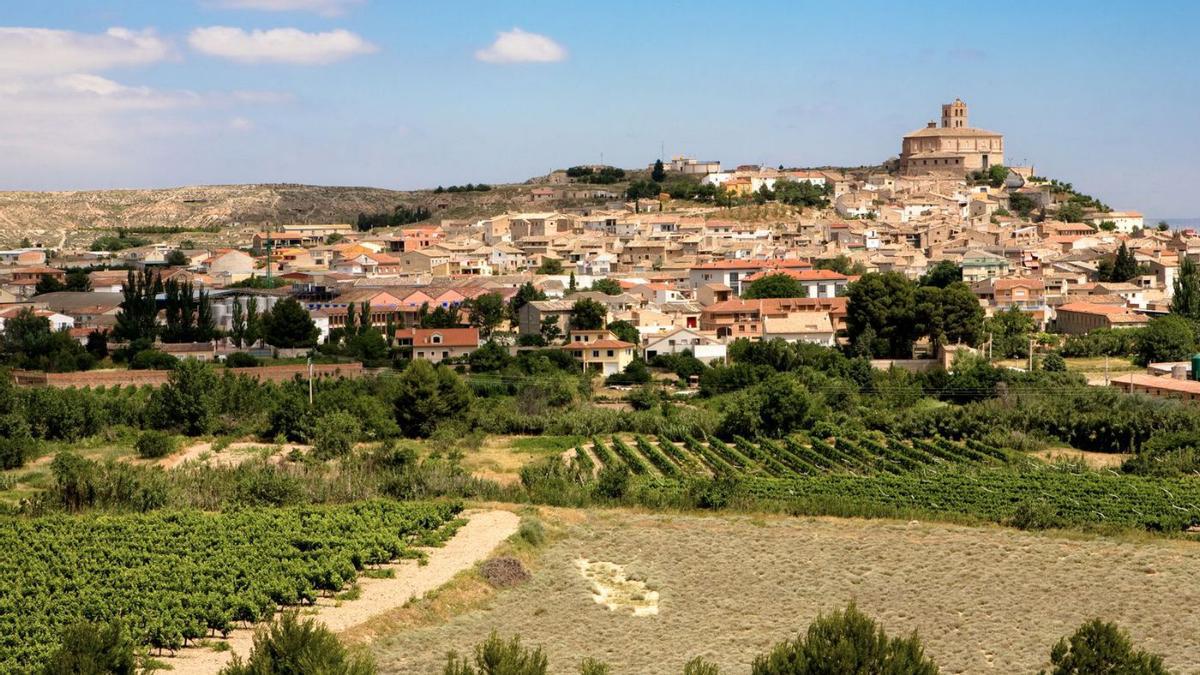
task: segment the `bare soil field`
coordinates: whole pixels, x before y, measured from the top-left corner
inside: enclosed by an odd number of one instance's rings
[[[1120,623],[1140,646],[1161,654],[1175,673],[1199,669],[1200,589],[1193,576],[1200,565],[1200,544],[1174,540],[1129,541],[911,522],[825,519],[673,516],[614,511],[558,510],[545,518],[567,533],[543,552],[529,583],[497,593],[477,608],[437,625],[407,628],[378,638],[372,645],[382,673],[440,673],[448,650],[468,651],[495,629],[504,637],[518,632],[526,644],[543,646],[555,673],[574,673],[582,657],[591,656],[612,664],[614,674],[679,673],[687,659],[701,654],[732,674],[748,672],[752,657],[805,629],[819,612],[840,609],[853,600],[894,635],[918,631],[944,673],[1032,673],[1047,665],[1052,644],[1095,615]],[[598,603],[595,581],[581,573],[581,560],[618,565],[623,578],[641,583],[644,601],[654,592],[657,614]]]
[[[1127,460],[1133,457],[1133,454],[1121,453],[1103,453],[1084,451],[1071,448],[1050,448],[1031,454],[1045,461],[1050,462],[1062,460],[1082,461],[1092,468],[1099,469],[1117,469]]]

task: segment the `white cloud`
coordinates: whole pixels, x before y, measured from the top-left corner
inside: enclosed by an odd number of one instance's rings
[[[93,34],[38,28],[0,27],[0,77],[43,75],[102,70],[115,67],[144,65],[163,60],[170,55],[170,45],[151,30],[135,31],[123,28],[110,28],[105,33]]]
[[[475,59],[491,63],[558,62],[567,59],[567,50],[549,37],[524,31],[518,27],[511,30],[498,33],[497,38],[490,46],[475,52]]]
[[[281,12],[296,11],[310,12],[329,17],[342,15],[353,5],[361,4],[364,0],[217,0],[216,6],[231,9],[242,9]]]
[[[311,65],[316,64],[327,64],[357,55],[377,51],[377,47],[354,33],[341,29],[318,33],[309,33],[293,28],[247,31],[241,28],[215,26],[193,29],[188,38],[189,43],[197,52],[245,63],[273,62]]]

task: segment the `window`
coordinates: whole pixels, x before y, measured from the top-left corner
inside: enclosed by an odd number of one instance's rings
[[[440,344],[442,343],[442,339],[440,335],[435,334],[431,338],[431,343],[434,344]]]
[[[597,350],[592,350],[593,359],[594,358],[599,358],[599,351]]]
[[[607,357],[613,357],[614,355],[614,350],[610,350],[612,349],[608,350],[607,351]]]

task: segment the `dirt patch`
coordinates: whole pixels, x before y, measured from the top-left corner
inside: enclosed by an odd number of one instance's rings
[[[514,586],[529,580],[531,576],[519,559],[509,556],[501,556],[485,561],[480,567],[480,574],[488,583],[497,588],[502,588]]]
[[[374,578],[360,577],[357,582],[362,594],[357,600],[343,601],[323,597],[318,603],[314,616],[335,632],[350,631],[374,618],[428,593],[447,583],[457,574],[470,568],[518,530],[519,517],[511,511],[496,510],[465,514],[469,521],[444,546],[427,550],[427,563],[423,565],[411,559],[383,567],[394,570],[394,578]],[[248,655],[253,644],[253,630],[241,629],[233,632],[226,641],[231,647],[230,651],[220,652],[201,648],[181,650],[175,657],[165,659],[177,675],[209,675],[217,672],[231,660],[233,654]]]
[[[605,561],[589,561],[584,558],[574,561],[583,577],[591,583],[593,601],[613,611],[629,612],[634,616],[652,616],[658,614],[658,592],[649,589],[643,580],[629,578],[623,566]]]
[[[159,460],[158,465],[166,469],[172,469],[189,462],[197,462],[217,467],[226,466],[236,466],[252,458],[265,456],[270,463],[277,464],[283,461],[294,451],[305,453],[312,449],[309,445],[293,444],[275,445],[251,442],[234,442],[219,450],[214,450],[211,442],[200,442],[187,447],[181,451]]]
[[[756,517],[706,517],[595,510],[569,520],[557,517],[566,509],[545,509],[542,516],[564,527],[565,535],[542,552],[529,583],[497,593],[486,605],[445,619],[442,624],[403,628],[371,645],[383,673],[440,673],[447,651],[468,649],[496,631],[545,648],[555,672],[569,672],[587,655],[611,663],[614,673],[678,673],[689,658],[702,655],[730,673],[747,673],[753,658],[781,640],[795,638],[819,613],[842,609],[851,599],[895,636],[918,631],[930,655],[946,673],[1029,673],[1047,667],[1051,645],[1090,618],[1101,617],[1123,626],[1139,646],[1162,655],[1172,672],[1195,672],[1200,666],[1194,637],[1200,630],[1200,590],[1193,573],[1200,565],[1200,543],[1162,539],[1131,541],[1082,536],[1064,537],[999,528],[898,521]],[[651,620],[597,605],[576,560],[620,562],[629,578],[649,580],[659,597],[660,613]]]
[[[1119,467],[1134,455],[1123,453],[1103,453],[1083,451],[1071,448],[1059,448],[1049,448],[1032,454],[1036,457],[1049,462],[1061,460],[1082,461],[1092,468],[1104,469],[1108,468],[1115,469]]]

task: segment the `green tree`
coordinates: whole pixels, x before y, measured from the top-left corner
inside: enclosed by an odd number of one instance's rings
[[[235,346],[241,348],[245,340],[246,334],[246,319],[245,310],[240,300],[235,297],[231,308],[230,329],[229,335]]]
[[[313,434],[314,438],[313,452],[315,457],[324,460],[348,456],[362,433],[361,426],[357,418],[347,412],[340,410],[334,410],[322,416],[316,421]]]
[[[34,291],[35,296],[48,293],[60,292],[66,290],[66,285],[51,274],[42,274],[35,286]]]
[[[371,326],[365,331],[346,338],[345,352],[349,355],[359,360],[368,367],[377,367],[388,359],[389,349],[386,341],[380,332]]]
[[[539,333],[543,341],[547,344],[552,344],[563,337],[563,335],[558,317],[554,316],[547,316],[542,318]]]
[[[1050,352],[1045,358],[1042,363],[1043,370],[1050,372],[1067,372],[1067,365],[1063,356],[1057,352]]]
[[[1029,355],[1029,338],[1035,327],[1034,318],[1015,306],[996,312],[985,321],[982,329],[983,337],[992,340],[992,354],[1003,358],[1023,358]]]
[[[828,270],[837,272],[844,275],[861,275],[866,273],[866,268],[864,264],[860,262],[853,262],[847,255],[839,255],[833,258],[817,259],[813,260],[813,268],[817,270]]]
[[[916,294],[915,285],[901,274],[894,272],[865,274],[848,288],[847,329],[851,343],[856,346],[865,341],[866,331],[870,330],[871,343],[857,347],[865,353],[877,357],[910,358],[916,335],[915,316]]]
[[[625,320],[611,321],[607,326],[608,330],[614,334],[617,339],[637,345],[641,344],[640,333],[635,325]]]
[[[1165,220],[1161,220],[1156,224],[1157,231],[1161,232],[1165,232],[1169,231],[1170,227],[1169,223]]]
[[[922,276],[919,282],[919,286],[931,286],[941,288],[945,288],[954,283],[962,282],[962,270],[960,266],[949,260],[942,260],[937,263]]]
[[[472,372],[495,372],[503,369],[512,361],[507,349],[494,341],[489,340],[468,355],[468,363]]]
[[[1174,314],[1153,318],[1138,335],[1136,362],[1140,365],[1146,365],[1150,363],[1180,361],[1188,359],[1197,349],[1195,328],[1191,321]]]
[[[89,292],[93,290],[92,284],[88,272],[82,269],[73,269],[67,272],[65,284],[66,290],[77,292]]]
[[[918,335],[927,336],[933,345],[960,344],[976,345],[983,325],[984,312],[975,295],[964,283],[956,282],[944,288],[933,286],[922,286],[916,290],[915,329]]]
[[[122,623],[115,621],[109,623],[98,624],[82,622],[71,625],[63,633],[60,644],[50,655],[40,670],[43,675],[134,675],[143,671],[139,669],[135,642]]]
[[[1169,671],[1165,668],[1161,657],[1133,647],[1130,637],[1114,623],[1106,623],[1097,618],[1087,622],[1068,638],[1061,639],[1051,650],[1050,658],[1052,666],[1051,675],[1095,675],[1100,674],[1123,675],[1168,675]]]
[[[1061,203],[1057,211],[1057,217],[1064,222],[1082,222],[1084,218],[1084,211],[1083,207],[1080,203],[1073,201]]]
[[[1173,284],[1173,293],[1170,306],[1171,312],[1194,321],[1200,321],[1200,273],[1195,262],[1184,256],[1180,264],[1178,272]]]
[[[430,435],[440,422],[465,413],[469,408],[472,396],[470,389],[454,371],[444,366],[434,366],[423,360],[413,360],[394,380],[392,399],[396,420],[403,432],[410,436],[424,437]]]
[[[833,189],[831,184],[817,185],[808,180],[796,181],[785,179],[780,179],[775,181],[773,189],[775,200],[782,203],[796,206],[826,208],[829,204],[828,197],[832,195]]]
[[[246,346],[251,347],[257,343],[263,336],[262,315],[259,313],[257,299],[254,295],[247,299],[245,317],[246,324],[244,338]]]
[[[597,330],[604,327],[607,314],[607,308],[597,301],[585,298],[574,303],[570,316],[570,327],[574,330]]]
[[[186,435],[197,436],[211,432],[215,428],[220,404],[218,399],[219,383],[218,378],[207,364],[194,359],[184,359],[170,372],[167,382],[154,393],[153,406],[157,414],[157,423],[160,428],[177,428]]]
[[[366,652],[351,651],[342,645],[334,633],[311,618],[300,619],[295,611],[287,611],[275,622],[268,627],[259,628],[256,632],[251,653],[245,660],[236,655],[231,663],[220,671],[220,675],[302,675],[310,673],[324,675],[373,675],[377,672],[374,662]]]
[[[96,358],[65,330],[52,331],[49,318],[38,316],[32,308],[24,307],[5,322],[3,331],[0,335],[0,354],[8,365],[21,369],[42,370],[49,372],[70,372],[89,369],[94,366]]]
[[[747,299],[776,298],[793,298],[806,297],[807,294],[803,286],[799,281],[784,273],[769,273],[751,282],[742,292],[741,297]]]
[[[152,342],[158,333],[157,317],[158,313],[156,295],[162,291],[161,279],[147,269],[136,275],[132,270],[128,271],[126,281],[122,288],[123,299],[119,306],[113,333],[117,339],[129,342],[140,340]]]
[[[563,274],[564,268],[562,263],[559,259],[544,257],[536,271],[537,274],[546,275],[559,275]]]
[[[661,159],[657,159],[654,164],[651,173],[651,180],[661,184],[666,178],[665,168]]]
[[[788,373],[777,373],[761,383],[742,390],[735,394],[725,403],[723,419],[719,427],[720,434],[725,437],[740,436],[751,438],[762,436],[782,437],[800,429],[808,429],[816,422],[827,417],[827,410],[822,398],[808,389],[795,375]]]
[[[509,302],[509,310],[510,320],[515,323],[519,320],[519,313],[521,308],[530,301],[539,301],[547,299],[545,293],[538,289],[530,282],[524,282],[518,289]]]
[[[273,308],[262,315],[263,334],[267,343],[279,348],[302,348],[315,346],[319,332],[308,311],[294,298],[288,297],[276,303]]]
[[[480,334],[484,339],[488,339],[496,328],[500,326],[504,319],[505,313],[504,301],[500,294],[495,292],[482,294],[469,301],[468,306],[470,314],[470,324],[479,328]]]
[[[1138,275],[1138,266],[1134,255],[1128,248],[1123,241],[1113,260],[1111,276],[1109,281],[1120,283],[1129,281]]]
[[[591,291],[603,293],[607,295],[619,295],[624,291],[617,280],[609,278],[603,278],[593,282],[590,289]]]
[[[633,200],[658,198],[662,191],[662,186],[658,183],[652,180],[639,180],[631,183],[626,191],[627,198]]]
[[[190,260],[182,250],[178,249],[174,249],[165,257],[165,262],[168,266],[177,267],[182,267],[190,264]]]
[[[906,638],[889,638],[882,627],[851,604],[846,610],[820,617],[810,625],[806,634],[779,644],[770,652],[755,659],[752,666],[752,675],[844,675],[850,673],[877,675],[936,675],[939,671],[937,666],[925,656],[920,639],[914,634]]]
[[[540,647],[529,649],[522,646],[518,635],[505,642],[494,631],[486,641],[475,646],[473,655],[460,657],[457,653],[451,652],[447,658],[447,663],[443,671],[443,675],[546,675],[548,671],[548,660]]]
[[[425,328],[453,328],[460,326],[459,305],[439,306],[430,311],[427,303],[422,305],[418,313],[420,327]]]

